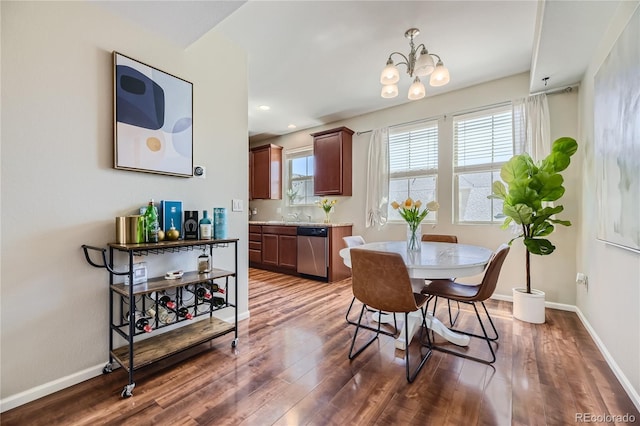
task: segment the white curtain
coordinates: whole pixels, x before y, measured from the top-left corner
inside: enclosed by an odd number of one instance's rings
[[[373,129],[369,144],[367,175],[366,206],[366,215],[365,222],[367,228],[374,227],[381,228],[386,224],[388,216],[389,180],[389,128]]]
[[[513,101],[513,113],[514,121],[513,125],[514,133],[515,153],[528,152],[535,162],[544,158],[549,154],[551,149],[550,130],[550,121],[547,97],[545,93],[531,96]]]

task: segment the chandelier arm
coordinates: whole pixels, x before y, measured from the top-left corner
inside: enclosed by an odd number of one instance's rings
[[[438,58],[438,61],[441,61],[441,59],[439,55],[432,53],[428,53],[429,55],[434,56]]]
[[[395,66],[404,64],[408,69],[409,63],[409,59],[403,54],[399,52],[393,52],[389,55],[389,59],[392,59],[392,57],[395,53],[395,55],[400,55],[404,60],[404,62],[398,62]]]

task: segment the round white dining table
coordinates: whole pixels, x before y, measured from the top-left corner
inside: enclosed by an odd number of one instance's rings
[[[478,246],[454,243],[422,242],[420,251],[408,252],[406,241],[387,241],[369,243],[352,248],[386,252],[399,253],[403,259],[412,282],[413,291],[420,293],[425,284],[425,279],[442,279],[472,276],[482,273],[493,254],[492,250]],[[432,330],[451,342],[460,346],[467,346],[469,342],[469,337],[452,331],[436,318],[427,312],[427,326]],[[414,335],[421,321],[421,316],[418,311],[409,315],[409,333],[408,340],[404,335],[404,326],[396,342],[396,348],[403,350]],[[339,253],[347,267],[351,267],[350,248],[343,248]]]

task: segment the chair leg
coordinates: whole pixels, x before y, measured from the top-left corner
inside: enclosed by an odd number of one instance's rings
[[[380,332],[382,334],[387,335],[393,337],[397,336],[399,332],[396,319],[395,314],[389,314],[394,316],[394,328],[393,332],[380,329],[380,327],[374,328],[366,325],[360,324],[360,321],[356,322],[350,319],[349,316],[350,312],[353,307],[354,303],[357,298],[353,297],[345,316],[346,322],[351,325],[358,326],[365,329],[372,331]],[[367,311],[372,312],[376,312],[375,310],[369,309],[367,307]],[[378,311],[380,316],[382,314]]]
[[[428,345],[420,347],[428,347],[426,354],[422,355],[420,361],[418,365],[413,372],[411,372],[410,363],[410,350],[409,345],[406,345],[405,350],[405,361],[406,377],[408,382],[412,383],[426,362],[432,355],[431,345],[428,333],[427,334]],[[425,307],[421,308],[422,320],[422,324],[423,330],[426,330],[426,312]],[[405,336],[409,336],[408,323],[408,313],[405,313]]]
[[[462,330],[451,328],[451,331],[486,341],[491,354],[491,359],[486,359],[478,357],[474,357],[460,352],[433,345],[433,349],[443,352],[452,354],[463,358],[472,360],[486,364],[493,364],[496,359],[495,351],[492,344],[495,343],[497,348],[498,343],[497,341],[499,337],[497,331],[485,305],[484,302],[480,302],[490,323],[494,333],[494,337],[489,337],[476,305],[474,302],[462,302],[470,304],[473,306],[475,313],[483,333],[482,335],[475,334]]]
[[[358,323],[356,323],[356,328],[351,344],[348,357],[351,361],[372,343],[377,339],[380,332],[380,328],[381,324],[379,322],[377,331],[376,329],[376,334],[368,341],[359,348],[355,353],[353,352],[358,332],[360,328],[367,328],[372,330],[372,328],[361,325],[362,319],[367,308],[367,306],[363,304],[359,318]]]
[[[458,318],[460,311],[460,307],[459,302],[456,301],[457,307],[457,311],[455,317],[456,318],[452,318],[451,301],[452,300],[447,299],[449,317],[450,325],[452,328],[454,326]]]
[[[457,311],[455,317],[453,317],[452,313],[451,304],[451,300],[447,298],[448,312],[448,313],[450,325],[452,327],[454,326],[458,318],[460,311],[460,307],[459,302],[456,301],[457,307]],[[439,297],[435,296],[434,305],[432,310],[432,314],[435,318],[436,314],[436,313],[438,298]]]
[[[353,322],[349,319],[349,315],[352,308],[356,299],[355,296],[351,298],[352,299],[348,309],[345,316],[346,321],[351,324]]]

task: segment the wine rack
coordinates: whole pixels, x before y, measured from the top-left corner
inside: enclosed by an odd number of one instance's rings
[[[232,348],[238,345],[237,275],[238,265],[237,239],[218,240],[191,240],[165,241],[157,243],[126,244],[110,243],[107,248],[83,245],[84,257],[91,266],[107,269],[109,276],[109,360],[102,373],[111,373],[115,362],[128,372],[129,381],[121,393],[123,398],[131,397],[135,386],[134,377],[135,370],[205,342],[233,332]],[[185,272],[180,278],[168,279],[163,277],[151,278],[143,283],[131,285],[116,282],[117,276],[128,276],[129,282],[133,284],[134,256],[159,255],[198,250],[207,250],[212,258],[214,248],[234,250],[234,271],[215,268],[205,274],[194,271]],[[125,252],[128,258],[128,269],[119,272],[114,265],[115,252]],[[234,322],[223,321],[212,314],[218,310],[233,308]],[[120,336],[127,342],[124,346],[114,347],[114,336]]]

